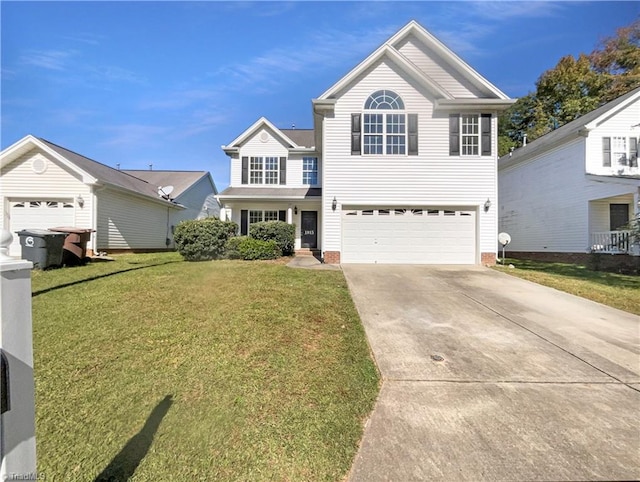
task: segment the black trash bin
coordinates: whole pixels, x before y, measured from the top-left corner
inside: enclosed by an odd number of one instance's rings
[[[62,266],[63,252],[63,246],[65,238],[65,234],[39,229],[25,229],[17,232],[19,237],[22,250],[22,258],[32,262],[34,264],[34,268],[45,269]]]

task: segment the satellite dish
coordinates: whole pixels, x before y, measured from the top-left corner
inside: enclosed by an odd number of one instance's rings
[[[511,242],[511,238],[509,234],[504,232],[501,233],[499,233],[498,238],[498,239],[500,243],[503,247],[507,245]]]
[[[158,194],[159,196],[164,198],[168,198],[171,193],[173,192],[174,188],[174,186],[170,185],[166,186],[160,186],[158,189]]]

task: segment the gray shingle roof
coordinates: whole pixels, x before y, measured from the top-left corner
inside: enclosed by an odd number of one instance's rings
[[[280,129],[282,133],[288,137],[293,141],[299,146],[308,147],[315,147],[314,129]]]
[[[156,170],[122,170],[126,173],[143,180],[156,187],[171,185],[175,187],[170,196],[172,198],[177,198],[190,187],[197,182],[203,177],[209,174],[207,171],[178,171]]]
[[[199,171],[188,174],[184,171],[126,171],[113,168],[52,143],[39,137],[40,141],[59,154],[99,181],[159,200],[163,200],[158,195],[158,186],[172,184],[176,188],[170,196],[174,198],[203,176],[207,174],[206,171]],[[157,172],[163,182],[157,184],[154,180]],[[186,185],[189,179],[193,180],[192,184]],[[150,173],[146,178],[142,173]],[[173,176],[175,173],[175,181]]]
[[[322,193],[322,188],[283,188],[229,187],[219,194],[220,198],[247,198],[292,199],[303,199],[308,198],[321,197]]]

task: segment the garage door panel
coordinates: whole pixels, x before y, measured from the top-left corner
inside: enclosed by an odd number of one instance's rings
[[[10,256],[21,256],[21,246],[16,232],[25,229],[46,229],[58,226],[73,226],[75,223],[75,208],[72,199],[35,199],[30,200],[10,201],[10,210],[9,229],[12,233],[14,237],[13,241],[10,247]]]
[[[344,263],[452,264],[474,264],[476,260],[476,230],[475,211],[468,208],[455,208],[447,209],[426,207],[424,208],[378,208],[362,210],[348,210],[352,215],[343,215],[342,232],[342,259]]]

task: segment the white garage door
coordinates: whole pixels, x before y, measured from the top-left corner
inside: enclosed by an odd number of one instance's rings
[[[19,238],[15,232],[25,229],[46,229],[59,226],[73,226],[75,222],[75,209],[72,199],[60,200],[40,200],[10,201],[10,225],[9,229],[12,233],[14,237],[13,243],[10,247],[10,256],[21,256],[21,250]]]
[[[346,263],[386,263],[409,264],[476,264],[476,211],[472,208],[452,208],[446,208],[344,209],[342,215],[342,243],[341,262]]]

